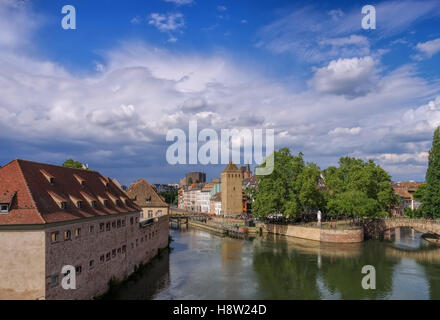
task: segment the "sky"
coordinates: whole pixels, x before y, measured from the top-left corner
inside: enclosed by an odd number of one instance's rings
[[[393,180],[424,180],[433,132],[440,123],[440,1],[344,1],[216,0],[0,0],[0,166],[17,158],[61,165],[67,158],[73,158],[127,185],[141,177],[152,183],[175,183],[188,171],[205,171],[210,178],[218,177],[224,165],[170,165],[166,159],[166,152],[171,143],[165,140],[169,130],[178,129],[188,132],[189,121],[197,119],[198,129],[275,129],[275,148],[288,147],[295,154],[302,151],[306,160],[315,162],[323,169],[336,164],[341,156],[372,159],[389,172]],[[361,26],[363,5],[373,5],[376,11],[376,29],[365,30]],[[61,11],[65,4],[76,8],[76,29],[63,30],[61,22],[65,15]]]

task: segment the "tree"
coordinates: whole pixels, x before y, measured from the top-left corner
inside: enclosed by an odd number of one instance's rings
[[[364,217],[382,217],[390,214],[391,208],[398,203],[398,197],[395,193],[391,183],[391,178],[386,171],[376,164],[371,160],[365,162],[361,159],[357,159],[348,157],[344,157],[339,160],[339,167],[329,167],[324,174],[328,201],[327,208],[330,215],[337,216],[341,215],[354,218],[355,216]]]
[[[426,184],[421,184],[416,191],[413,196],[415,200],[419,201],[423,201],[424,196],[426,192],[427,186]]]
[[[64,167],[78,169],[83,169],[83,164],[81,162],[73,160],[74,159],[67,159],[63,164],[62,166]]]
[[[429,160],[428,169],[426,175],[426,187],[423,188],[421,192],[423,193],[422,204],[422,210],[426,216],[436,218],[440,217],[440,127],[435,130],[433,138],[433,142],[432,147],[429,153]]]
[[[282,215],[287,218],[297,218],[302,215],[312,213],[320,208],[325,207],[325,201],[323,193],[318,188],[318,184],[320,177],[320,169],[316,164],[310,163],[305,164],[303,158],[303,154],[299,152],[298,156],[293,156],[288,148],[284,148],[274,152],[274,172],[270,175],[257,177],[258,180],[257,187],[253,192],[252,197],[254,200],[252,207],[253,215],[257,217],[264,218],[273,214],[278,215]],[[263,162],[262,166],[266,165]]]

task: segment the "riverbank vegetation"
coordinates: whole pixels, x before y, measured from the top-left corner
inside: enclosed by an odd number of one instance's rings
[[[274,152],[275,159],[273,174],[265,176],[258,176],[258,187],[250,193],[253,199],[253,215],[258,218],[263,219],[270,217],[281,217],[296,221],[306,221],[313,218],[319,210],[332,218],[375,218],[390,215],[391,208],[398,203],[398,197],[394,192],[389,174],[371,160],[365,162],[361,159],[346,157],[340,158],[338,167],[332,166],[322,171],[315,163],[309,162],[305,163],[302,152],[293,156],[287,147]]]

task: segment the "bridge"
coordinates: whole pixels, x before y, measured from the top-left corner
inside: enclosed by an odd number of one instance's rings
[[[368,220],[364,221],[364,231],[366,236],[370,238],[378,238],[380,234],[387,230],[395,228],[405,227],[409,227],[421,233],[426,234],[434,234],[440,236],[440,221],[431,221],[424,219],[397,218],[390,218],[388,219],[376,219]]]
[[[181,210],[172,209],[169,218],[170,224],[173,223],[177,224],[180,228],[183,225],[189,226],[188,225],[189,220],[204,221],[206,221],[209,217],[209,215],[207,214],[193,212],[189,212]]]

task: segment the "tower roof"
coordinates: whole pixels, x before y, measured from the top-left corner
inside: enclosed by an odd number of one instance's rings
[[[239,168],[231,161],[230,161],[228,165],[227,165],[223,171],[224,172],[241,172]]]

